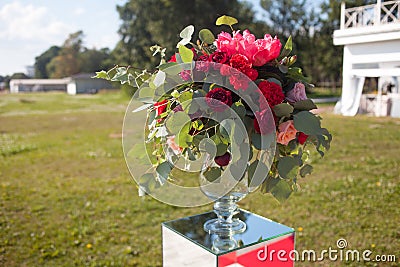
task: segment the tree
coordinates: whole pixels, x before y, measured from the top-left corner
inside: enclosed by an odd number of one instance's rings
[[[302,26],[308,23],[306,22],[308,15],[306,11],[306,0],[287,0],[283,1],[265,0],[260,0],[260,6],[268,12],[270,22],[270,26],[273,32],[282,38],[283,36],[286,40],[290,35],[295,36],[299,35],[300,33],[304,34]]]
[[[64,43],[59,52],[59,55],[55,57],[50,61],[46,67],[46,70],[51,78],[60,78],[69,76],[80,72],[80,68],[81,64],[79,56],[79,53],[82,52],[83,47],[82,45],[83,31],[79,31],[69,35],[69,36]]]
[[[80,68],[80,72],[84,72],[88,73],[102,70],[111,68],[114,64],[110,62],[110,51],[108,48],[104,48],[99,50],[95,49],[90,49],[84,48],[84,49],[79,55],[81,64]]]
[[[141,67],[148,67],[156,64],[156,60],[152,56],[149,47],[155,44],[167,48],[167,54],[171,55],[175,52],[174,48],[179,40],[179,32],[188,25],[193,24],[197,31],[203,28],[208,28],[214,32],[218,32],[215,24],[216,18],[224,14],[236,17],[240,22],[240,27],[245,27],[251,25],[254,20],[254,13],[247,4],[234,0],[221,0],[207,1],[195,0],[191,1],[183,0],[130,0],[124,5],[117,7],[122,23],[119,32],[121,36],[121,40],[113,52],[116,61],[121,64],[129,64]],[[222,29],[228,30],[230,28],[222,28],[218,27],[218,31]]]
[[[35,70],[35,78],[49,78],[49,76],[47,72],[46,65],[54,58],[58,55],[61,48],[58,46],[51,46],[50,48],[43,53],[37,57],[35,58],[35,62],[34,66]]]

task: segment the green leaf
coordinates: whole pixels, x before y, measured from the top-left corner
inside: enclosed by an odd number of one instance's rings
[[[311,165],[307,164],[305,164],[302,168],[301,166],[300,172],[300,176],[304,178],[307,174],[311,174],[313,169],[313,167]]]
[[[288,69],[287,77],[292,79],[294,80],[301,81],[307,84],[310,82],[310,79],[306,77],[305,78],[302,72],[302,69],[297,67],[292,67]]]
[[[228,145],[224,144],[225,143],[221,143],[217,145],[217,149],[216,156],[220,156],[224,155],[227,151]]]
[[[311,99],[306,99],[294,103],[293,105],[295,109],[299,110],[308,111],[314,109],[318,108],[317,107]]]
[[[201,29],[199,33],[199,39],[203,42],[208,44],[212,44],[214,42],[215,38],[214,34],[208,29]]]
[[[240,102],[235,102],[231,107],[238,115],[239,117],[243,119],[246,114],[246,109],[244,105]]]
[[[157,174],[165,180],[167,180],[170,173],[173,167],[168,161],[166,161],[157,166],[156,170]]]
[[[302,111],[298,113],[294,115],[293,114],[294,125],[297,130],[302,132],[308,135],[318,135],[322,133],[322,131],[320,121],[316,116],[308,111]]]
[[[155,77],[154,78],[153,82],[156,87],[158,87],[162,85],[163,84],[164,84],[166,77],[166,73],[162,71],[158,71]]]
[[[292,179],[296,177],[298,166],[298,162],[295,158],[288,156],[281,158],[278,163],[278,172],[280,176],[281,177],[287,179]]]
[[[127,83],[129,81],[128,76],[128,72],[126,67],[118,67],[115,74],[111,79],[111,81],[117,81],[121,83],[122,84]]]
[[[259,161],[260,160],[255,160],[255,161],[251,163],[248,169],[248,178],[249,186],[252,186],[252,182],[255,176],[257,179],[254,186],[261,184],[261,180],[260,177],[261,177],[265,178],[267,175],[269,171],[269,169],[264,163]]]
[[[194,27],[193,25],[189,25],[183,29],[180,33],[180,37],[184,39],[186,38],[191,39],[194,32]]]
[[[216,20],[216,25],[218,26],[222,25],[226,25],[231,26],[238,23],[238,20],[236,18],[229,16],[224,15],[220,17]]]
[[[279,179],[281,180],[270,190],[270,193],[281,203],[282,203],[287,200],[290,196],[292,192],[292,190],[290,186],[287,181],[283,180]]]
[[[253,133],[251,136],[251,141],[254,147],[258,150],[264,150],[268,148],[273,140],[275,136],[271,134],[265,135],[261,135],[257,133]]]
[[[191,63],[194,57],[193,51],[185,46],[184,45],[180,45],[179,48],[179,53],[184,64],[185,63]]]
[[[194,32],[194,26],[192,25],[190,25],[186,27],[180,32],[180,37],[183,39],[177,44],[177,48],[179,48],[179,46],[184,46],[189,43],[190,43],[192,36]]]
[[[215,157],[217,150],[216,145],[214,141],[208,138],[204,138],[200,143],[201,144],[200,149],[204,151],[210,155],[210,157]]]
[[[289,117],[292,112],[293,112],[294,108],[290,104],[286,103],[281,103],[283,104],[279,104],[273,107],[273,110],[276,116],[279,117]]]
[[[149,173],[147,173],[140,177],[138,182],[140,190],[139,191],[139,196],[144,196],[146,192],[147,193],[151,193],[156,187],[156,180],[153,174]]]
[[[183,103],[192,99],[193,97],[193,93],[189,91],[186,91],[182,93],[181,94],[178,98],[180,103]],[[191,103],[186,103],[186,105],[187,105]]]
[[[103,79],[110,80],[110,78],[107,72],[103,70],[99,72],[96,72],[96,75],[91,78],[99,78]]]
[[[221,175],[221,169],[218,167],[210,167],[204,172],[203,173],[204,177],[208,180],[206,181],[212,182],[216,181]]]
[[[177,140],[177,145],[178,145],[183,148],[184,148],[188,147],[188,143],[191,143],[193,140],[193,136],[189,134],[191,122],[187,122],[182,128],[179,132]],[[179,112],[182,113],[184,112]]]
[[[292,38],[290,35],[285,45],[282,50],[281,55],[280,53],[279,60],[280,60],[289,55],[293,48],[292,39]]]
[[[166,126],[168,130],[171,134],[178,134],[185,125],[191,120],[189,116],[184,112],[177,112],[175,113],[171,113],[169,117],[167,118],[166,122]]]
[[[164,64],[163,64],[158,67],[161,71],[162,70],[166,69],[170,67],[172,67],[178,64],[179,63],[173,62],[169,62]]]

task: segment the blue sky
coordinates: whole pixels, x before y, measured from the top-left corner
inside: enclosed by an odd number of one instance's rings
[[[68,35],[82,29],[85,35],[84,45],[89,48],[99,48],[108,47],[112,49],[118,41],[119,37],[117,33],[120,23],[119,17],[115,6],[124,4],[127,0],[79,0],[75,1],[69,0],[1,0],[0,7],[0,75],[10,75],[16,72],[26,72],[26,66],[33,65],[35,57],[39,55],[53,45],[61,45]],[[258,6],[259,0],[246,0],[253,4],[258,12],[258,18],[262,18],[263,13]]]
[[[118,36],[117,32],[120,22],[116,8],[117,4],[123,4],[126,0],[81,0],[77,1],[57,0],[1,0],[0,7],[0,75],[11,74],[15,72],[25,72],[27,65],[33,65],[35,57],[39,55],[52,45],[61,45],[68,35],[79,30],[83,30],[85,35],[84,45],[90,48],[94,47],[98,48],[107,47],[113,48],[118,40]]]

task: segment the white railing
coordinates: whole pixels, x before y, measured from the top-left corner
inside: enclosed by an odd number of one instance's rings
[[[384,24],[396,23],[400,23],[400,1],[389,1],[383,2],[380,0],[378,0],[376,4],[369,5],[351,8],[346,9],[344,0],[341,5],[341,22],[340,29],[344,29],[358,27],[374,26]]]

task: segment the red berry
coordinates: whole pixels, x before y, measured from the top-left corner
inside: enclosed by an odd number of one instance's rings
[[[224,155],[220,156],[216,156],[214,159],[215,163],[220,166],[223,167],[223,166],[227,166],[229,163],[231,159],[231,156],[229,152],[226,152]]]

